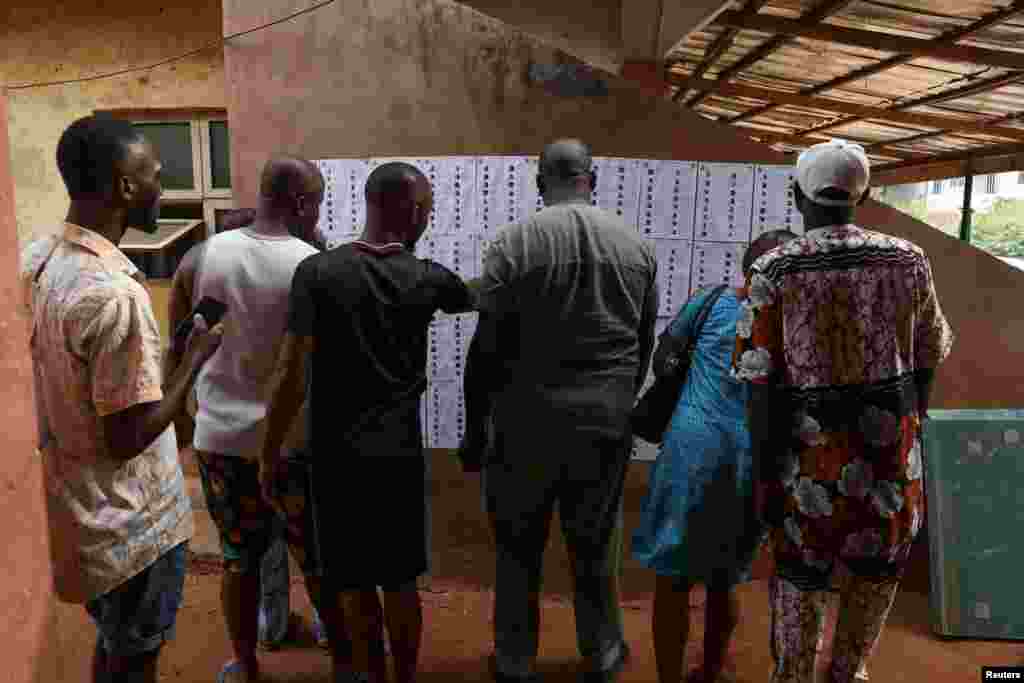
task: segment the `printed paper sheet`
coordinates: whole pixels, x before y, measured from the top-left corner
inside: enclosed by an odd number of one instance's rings
[[[699,243],[695,245],[693,260],[693,278],[692,287],[694,292],[703,287],[727,284],[733,286],[740,286],[744,285],[742,271],[742,259],[747,247],[747,243]]]
[[[693,239],[698,164],[694,162],[683,162],[648,160],[642,160],[637,164],[640,177],[640,190],[638,220],[638,229],[644,237],[654,239]]]
[[[593,204],[619,216],[630,226],[637,226],[639,211],[639,196],[640,192],[639,161],[634,159],[595,157],[593,163],[597,178],[597,185],[592,197]]]
[[[657,264],[657,277],[659,296],[659,316],[674,316],[682,304],[688,299],[691,285],[691,268],[693,245],[690,241],[680,240],[659,239],[653,241]]]
[[[699,172],[695,236],[695,241],[732,242],[749,241],[751,232],[753,201],[754,169],[753,165],[737,164],[721,164],[701,163]]]
[[[752,239],[769,230],[784,229],[800,234],[804,233],[802,216],[795,206],[792,188],[795,178],[795,169],[791,166],[757,166],[755,173],[755,194]]]

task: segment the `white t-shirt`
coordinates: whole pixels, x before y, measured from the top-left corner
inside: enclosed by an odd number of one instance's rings
[[[200,372],[196,384],[197,408],[194,445],[200,451],[254,459],[258,457],[264,441],[267,406],[267,386],[275,366],[281,342],[286,331],[292,278],[299,263],[318,251],[299,239],[289,236],[265,235],[244,228],[218,234],[210,238],[203,254],[194,295],[195,304],[207,295],[227,305],[221,346]]]

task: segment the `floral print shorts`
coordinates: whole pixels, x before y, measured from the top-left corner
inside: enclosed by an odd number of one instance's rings
[[[281,532],[282,521],[272,507],[263,500],[258,476],[259,468],[257,463],[240,457],[211,454],[196,451],[196,455],[208,510],[219,531],[225,567],[247,573],[259,570],[262,559],[273,541]]]

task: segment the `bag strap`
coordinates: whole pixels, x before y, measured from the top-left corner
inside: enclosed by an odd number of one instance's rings
[[[728,286],[721,285],[712,290],[703,300],[687,335],[683,336],[678,336],[671,333],[671,326],[663,332],[659,340],[658,348],[655,353],[655,371],[658,376],[671,376],[676,374],[683,368],[688,367],[686,362],[693,355],[697,339],[710,312],[717,300]]]
[[[708,295],[702,304],[694,323],[692,333],[688,336],[687,347],[687,353],[692,355],[697,340],[708,317],[714,305],[722,294],[728,287],[727,285],[719,285]]]

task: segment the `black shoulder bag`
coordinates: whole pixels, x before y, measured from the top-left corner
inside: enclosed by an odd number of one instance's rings
[[[660,444],[677,405],[691,365],[696,343],[711,309],[728,285],[722,285],[715,288],[703,302],[687,337],[677,337],[671,334],[669,328],[661,335],[653,361],[655,376],[654,382],[639,400],[631,415],[631,427],[633,434],[652,444]]]

